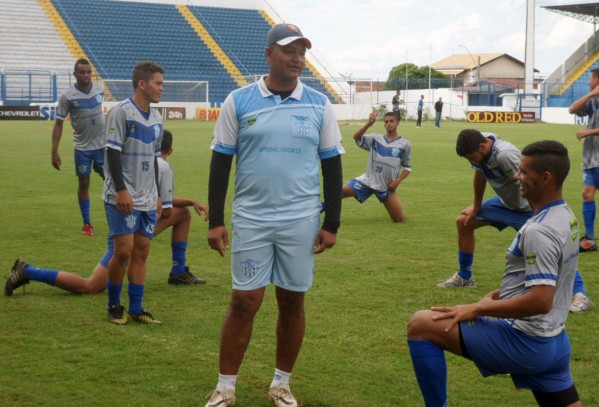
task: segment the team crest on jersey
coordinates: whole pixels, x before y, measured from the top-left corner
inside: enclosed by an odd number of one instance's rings
[[[260,263],[260,262],[250,259],[246,259],[248,260],[245,260],[240,263],[241,267],[241,271],[244,276],[249,277],[253,277],[257,272],[258,267]]]
[[[127,227],[131,229],[135,227],[136,223],[136,218],[134,215],[130,215],[126,217],[125,220]]]
[[[75,100],[74,102],[73,100],[73,105],[75,108],[79,107],[79,102]]]
[[[572,214],[570,214],[570,219],[569,219],[571,234],[572,241],[575,241],[579,236],[579,230],[578,223],[576,217]]]
[[[102,94],[99,94],[95,96],[95,100],[96,98],[97,103],[101,103],[103,102],[103,98]]]
[[[248,121],[248,125],[251,126],[255,124],[257,120],[258,119],[254,117],[254,118],[249,119]]]
[[[396,157],[399,156],[400,150],[400,149],[395,147],[393,148],[392,149],[392,156]]]
[[[536,253],[534,252],[528,252],[526,255],[526,261],[528,265],[532,265],[536,264]]]

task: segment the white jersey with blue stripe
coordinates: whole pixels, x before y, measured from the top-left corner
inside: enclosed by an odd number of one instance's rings
[[[376,191],[383,192],[387,190],[390,183],[394,180],[398,178],[402,170],[411,171],[412,151],[411,143],[404,138],[400,137],[392,140],[388,140],[385,134],[372,133],[363,135],[361,139],[356,141],[357,146],[367,151],[370,151],[370,156],[366,173],[357,178],[360,182]]]
[[[579,252],[579,229],[577,220],[571,209],[562,199],[546,206],[530,218],[518,232],[506,255],[506,268],[500,288],[500,299],[507,299],[525,294],[532,286],[539,285],[555,286],[555,291],[552,309],[547,314],[508,320],[514,327],[530,335],[545,337],[551,337],[560,333],[564,328],[570,305]]]
[[[104,97],[104,88],[102,84],[96,83],[92,83],[91,89],[87,93],[80,90],[76,84],[71,86],[60,95],[56,111],[56,118],[64,121],[69,114],[74,133],[73,143],[76,149],[86,151],[99,149],[104,147],[104,126],[105,122],[102,104]]]
[[[582,169],[590,169],[599,167],[599,137],[595,135],[583,138],[582,165]],[[588,116],[587,129],[595,129],[599,128],[599,97],[591,97],[585,104],[582,110],[577,113],[578,116]]]
[[[158,170],[159,172],[158,176],[159,194],[161,198],[162,208],[164,209],[173,207],[174,185],[174,175],[172,167],[168,162],[161,157],[158,157]]]
[[[493,146],[489,155],[482,163],[478,163],[472,162],[471,165],[475,170],[480,171],[484,174],[487,181],[505,205],[514,210],[521,211],[531,211],[528,200],[521,195],[519,181],[515,179],[515,175],[519,168],[521,153],[519,149],[512,144],[491,133],[483,132],[482,134],[493,141]]]
[[[320,160],[335,157],[345,152],[341,144],[341,136],[334,112],[328,99],[322,94],[299,82],[290,96],[283,100],[269,91],[262,76],[259,81],[232,92],[225,100],[215,127],[211,149],[222,154],[236,155],[236,175],[233,214],[249,220],[278,222],[302,219],[318,215],[320,211]]]
[[[162,117],[158,111],[152,107],[148,113],[142,111],[130,98],[121,102],[109,111],[106,122],[106,148],[114,149],[121,152],[121,159],[124,182],[134,204],[135,210],[146,211],[155,210],[157,206],[157,194],[156,178],[154,163],[155,157],[159,157],[163,130]],[[116,189],[110,171],[109,165],[104,165],[105,179],[104,200],[111,204],[116,204]]]

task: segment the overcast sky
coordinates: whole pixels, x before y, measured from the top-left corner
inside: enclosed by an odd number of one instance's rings
[[[311,39],[317,56],[321,56],[334,75],[340,73],[344,74],[353,73],[353,77],[386,78],[393,67],[407,61],[422,67],[452,54],[467,54],[467,49],[472,53],[506,53],[524,62],[527,0],[292,0],[269,0],[278,6],[287,20],[299,26],[305,35]],[[563,1],[537,0],[535,10],[535,53],[534,66],[542,74],[549,75],[576,49],[593,34],[593,24],[582,21],[543,9],[542,6],[562,4],[581,4],[587,1]]]

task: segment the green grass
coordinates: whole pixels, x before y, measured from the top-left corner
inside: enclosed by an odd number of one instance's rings
[[[307,294],[307,330],[304,345],[292,377],[293,390],[305,407],[423,406],[405,341],[407,320],[414,311],[431,306],[471,302],[499,286],[506,250],[516,232],[485,228],[477,231],[477,249],[474,268],[479,288],[466,290],[444,290],[434,286],[457,270],[455,218],[472,200],[472,172],[467,162],[455,154],[455,138],[461,128],[472,127],[496,132],[519,147],[540,139],[558,139],[568,146],[573,167],[565,186],[565,196],[581,220],[581,144],[575,138],[575,126],[539,124],[473,126],[463,122],[445,122],[440,130],[428,122],[419,130],[410,122],[400,124],[400,133],[413,142],[413,172],[398,189],[408,220],[403,224],[392,223],[382,205],[374,198],[361,205],[352,199],[343,202],[343,219],[336,247],[317,257],[315,287]],[[206,245],[207,224],[193,220],[187,263],[209,283],[201,287],[175,287],[165,284],[170,264],[169,232],[157,237],[152,244],[144,304],[164,324],[160,327],[133,325],[118,327],[106,322],[106,295],[75,296],[41,283],[33,283],[0,300],[0,406],[203,406],[204,396],[216,386],[220,327],[230,299],[229,257],[221,258]],[[64,168],[58,173],[50,164],[51,123],[0,121],[0,200],[3,211],[0,239],[0,276],[6,277],[15,258],[21,257],[36,265],[89,275],[104,251],[107,229],[101,201],[102,186],[99,177],[91,178],[92,216],[97,236],[91,238],[81,237],[70,133],[67,129],[60,145]],[[253,338],[240,372],[237,394],[239,407],[268,407],[267,389],[273,374],[276,307],[271,287],[256,318]],[[176,171],[176,194],[206,201],[212,124],[193,121],[167,122],[175,136],[174,153],[170,160]],[[529,406],[535,404],[530,392],[515,390],[508,376],[483,379],[471,362],[447,354],[451,406]],[[569,316],[568,329],[573,348],[572,369],[584,405],[599,405],[599,353],[595,350],[599,311]],[[367,153],[357,148],[350,139],[358,123],[341,123],[346,153],[343,159],[345,181],[361,174],[366,169]],[[579,264],[589,292],[599,302],[598,252],[581,255]],[[373,130],[384,131],[380,122]]]

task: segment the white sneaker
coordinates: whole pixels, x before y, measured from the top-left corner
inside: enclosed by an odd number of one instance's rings
[[[217,388],[205,398],[209,398],[209,400],[204,407],[227,407],[235,405],[235,395],[234,391],[227,390],[225,386],[217,386]]]
[[[276,407],[298,407],[297,401],[291,392],[288,385],[284,384],[280,384],[279,386],[275,387],[271,387],[269,391],[269,399],[273,401]]]
[[[457,287],[469,287],[471,288],[476,287],[476,282],[474,278],[465,279],[461,277],[457,272],[451,278],[446,281],[437,284],[438,287],[450,288]]]
[[[574,294],[573,300],[568,310],[573,313],[581,313],[587,311],[591,308],[593,304],[589,298],[582,293],[581,292]]]

